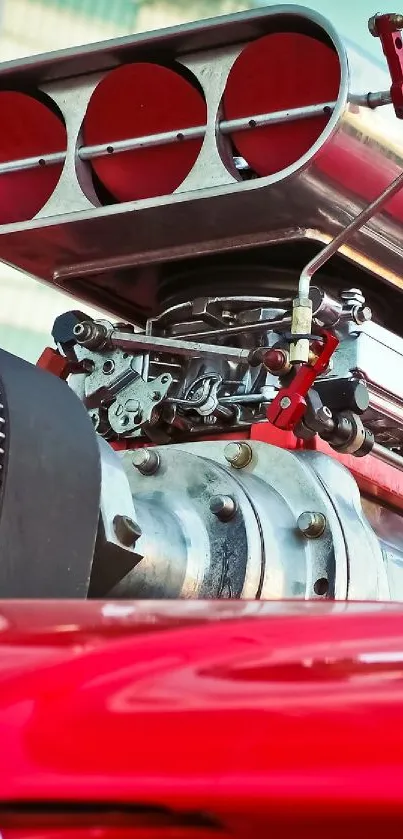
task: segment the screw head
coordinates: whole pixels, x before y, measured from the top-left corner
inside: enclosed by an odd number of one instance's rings
[[[224,456],[228,463],[235,468],[240,469],[245,467],[252,461],[252,449],[246,442],[229,442],[224,449]]]
[[[286,409],[290,407],[291,403],[291,399],[288,397],[286,396],[282,398],[280,402],[280,405],[282,409]]]
[[[86,358],[81,361],[81,367],[84,373],[90,374],[94,371],[95,367],[95,363],[92,359]]]
[[[73,331],[74,338],[76,339],[77,343],[81,344],[86,345],[89,340],[91,342],[94,337],[99,330],[99,326],[92,321],[87,320],[78,323],[74,326]]]
[[[122,515],[116,515],[113,521],[113,525],[115,534],[120,543],[126,547],[133,547],[138,538],[142,535],[142,531],[137,523],[133,521],[130,517]]]
[[[222,521],[229,521],[235,515],[236,509],[236,504],[234,500],[231,496],[221,495],[215,495],[210,500],[210,510],[216,517]]]
[[[326,526],[326,518],[321,512],[304,512],[298,517],[297,526],[300,532],[307,538],[318,538],[323,534]]]
[[[80,322],[75,325],[73,329],[73,333],[76,338],[80,338],[87,334],[89,330],[89,325],[85,322]]]
[[[115,367],[115,363],[112,359],[108,359],[104,362],[102,370],[105,375],[109,375],[114,372]]]
[[[358,306],[354,308],[353,315],[354,320],[359,326],[372,319],[372,312],[369,306],[360,307],[362,306]]]
[[[316,417],[319,422],[327,429],[331,432],[334,428],[335,423],[333,419],[333,415],[330,409],[326,406],[322,406],[317,412]]]
[[[160,465],[160,458],[158,452],[152,449],[138,449],[133,452],[132,461],[133,466],[143,475],[152,475],[156,473]]]
[[[141,410],[141,406],[139,400],[134,399],[131,399],[127,400],[124,407],[127,412],[135,415],[135,417],[136,417],[142,414]]]

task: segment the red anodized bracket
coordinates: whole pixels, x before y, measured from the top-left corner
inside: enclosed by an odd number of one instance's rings
[[[70,372],[70,364],[67,358],[61,355],[58,351],[53,349],[54,348],[46,347],[42,353],[36,364],[36,366],[51,373],[61,379],[66,380]]]
[[[391,98],[397,118],[403,119],[403,44],[401,30],[403,27],[403,15],[399,14],[389,13],[390,14],[376,15],[369,19],[369,30],[372,35],[380,39],[385,57],[387,61],[392,83],[390,91]]]
[[[289,386],[281,389],[267,410],[267,419],[277,428],[285,430],[293,430],[304,414],[307,406],[306,396],[317,377],[327,369],[331,357],[340,342],[332,333],[322,330],[320,336],[324,342],[319,355],[313,364],[305,364],[298,370]]]

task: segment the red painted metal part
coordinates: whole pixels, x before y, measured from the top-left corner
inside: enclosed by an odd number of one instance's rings
[[[45,154],[65,151],[67,146],[66,130],[62,119],[40,100],[21,92],[2,90],[0,94],[0,107],[3,130],[0,135],[0,163],[30,157],[40,157]],[[30,219],[38,213],[49,199],[57,184],[63,169],[62,163],[50,166],[45,166],[25,171],[2,173],[0,181],[0,224],[19,222]]]
[[[198,602],[160,603],[2,603],[0,609],[0,828],[4,839],[63,836],[63,832],[27,829],[39,822],[41,805],[49,812],[49,802],[65,803],[65,830],[74,814],[73,803],[90,802],[95,807],[143,807],[133,818],[159,807],[162,825],[155,834],[136,829],[130,836],[216,836],[284,836],[342,836],[378,836],[380,828],[396,837],[403,824],[403,606],[375,604]],[[163,830],[166,814],[177,820],[191,813],[206,820],[198,830]],[[22,808],[9,812],[11,803],[36,802],[37,816]],[[95,826],[105,827],[107,816],[93,816]]]
[[[403,120],[403,46],[401,29],[402,27],[402,16],[393,14],[385,14],[381,15],[377,15],[371,20],[372,24],[372,33],[380,39],[385,57],[387,61],[392,82],[390,91],[392,102],[397,117]]]
[[[136,63],[122,66],[108,73],[95,89],[88,106],[83,126],[85,145],[94,145],[205,125],[207,117],[206,103],[199,89],[176,71],[153,63]],[[138,149],[115,155],[93,159],[91,164],[102,184],[118,201],[129,201],[171,193],[179,186],[192,169],[203,143],[203,137],[181,143],[174,143]]]
[[[36,366],[53,374],[57,377],[66,380],[71,371],[71,366],[67,358],[52,348],[48,347],[43,351],[36,364]]]
[[[245,47],[231,69],[223,98],[224,119],[231,119],[313,105],[337,99],[340,83],[340,65],[337,53],[326,44],[303,33],[291,32],[276,32],[254,41]],[[316,117],[299,120],[293,123],[292,128],[286,123],[262,127],[257,131],[241,131],[233,133],[232,139],[240,154],[244,157],[255,172],[262,176],[274,174],[297,162],[315,144],[330,118],[330,113],[324,113]]]
[[[316,378],[327,369],[331,357],[339,343],[338,339],[331,333],[324,330],[320,333],[324,341],[316,361],[312,364],[303,364],[295,374],[293,379],[287,387],[281,388],[273,401],[267,409],[267,417],[270,423],[281,429],[292,430],[302,417],[306,409],[306,397]],[[283,400],[287,400],[287,404],[283,408]]]

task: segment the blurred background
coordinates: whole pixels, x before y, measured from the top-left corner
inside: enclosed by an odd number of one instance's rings
[[[8,61],[20,57],[138,32],[156,29],[180,23],[265,5],[263,0],[185,0],[0,0],[0,61]],[[43,286],[0,263],[0,346],[34,362],[47,344],[54,319],[61,312],[72,307],[72,301],[59,293]],[[294,4],[309,6],[321,12],[345,35],[379,59],[380,45],[367,32],[367,19],[376,12],[392,12],[400,10],[385,0],[371,0],[308,0]]]

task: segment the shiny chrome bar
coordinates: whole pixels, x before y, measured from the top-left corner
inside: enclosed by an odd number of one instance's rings
[[[386,188],[333,239],[316,255],[312,259],[304,268],[300,276],[298,292],[299,299],[309,299],[310,285],[311,280],[314,275],[339,249],[343,245],[348,241],[353,234],[367,223],[384,205],[389,200],[400,190],[403,188],[403,172],[401,172]]]
[[[55,153],[46,154],[40,157],[31,157],[0,163],[0,174],[6,174],[18,171],[29,170],[57,164],[63,164],[66,156],[65,152],[57,152]]]
[[[118,141],[112,141],[102,144],[81,147],[77,152],[80,160],[89,160],[143,148],[149,148],[202,138],[206,130],[206,125],[182,129]],[[230,120],[224,120],[219,123],[218,132],[225,135],[236,131],[251,130],[272,125],[296,121],[332,112],[336,103],[333,101],[304,107],[261,114]],[[37,157],[32,157],[0,163],[0,175],[8,173],[64,163],[65,157],[65,152],[58,152]]]
[[[387,449],[383,446],[377,443],[375,443],[372,449],[371,454],[378,459],[387,464],[403,472],[403,457],[399,455],[395,452]]]
[[[235,361],[248,365],[250,350],[212,344],[206,344],[192,341],[167,338],[162,338],[158,336],[149,336],[142,333],[129,334],[113,330],[109,337],[112,346],[130,352],[155,352],[187,357],[193,355],[198,358],[210,358],[218,355],[222,360]]]

